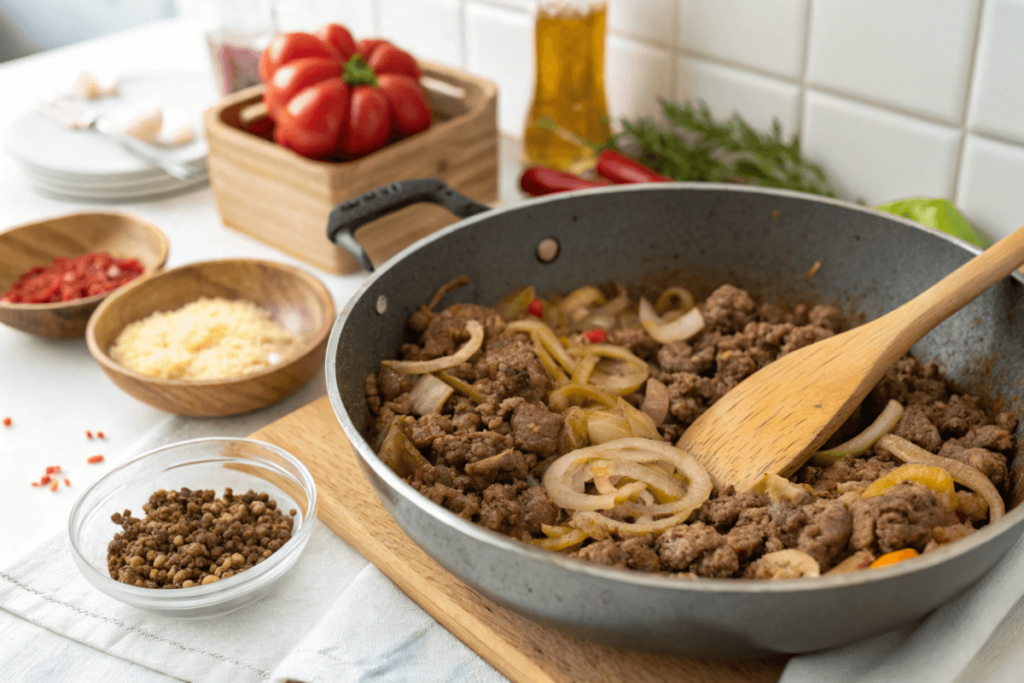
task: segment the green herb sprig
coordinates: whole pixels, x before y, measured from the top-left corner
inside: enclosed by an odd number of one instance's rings
[[[716,122],[705,104],[678,104],[661,99],[662,112],[673,127],[667,128],[649,119],[622,122],[624,135],[632,138],[639,149],[639,160],[660,172],[679,181],[710,181],[743,183],[794,190],[833,197],[838,195],[821,167],[803,158],[798,136],[794,135],[788,144],[783,141],[781,125],[776,119],[772,133],[762,134],[755,130],[737,114],[723,122]]]

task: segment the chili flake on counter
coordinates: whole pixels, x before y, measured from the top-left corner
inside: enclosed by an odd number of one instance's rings
[[[108,292],[136,278],[144,272],[144,267],[136,258],[116,259],[106,253],[88,253],[71,259],[59,256],[48,266],[37,266],[30,269],[0,298],[0,302],[13,303],[49,303],[75,300]]]

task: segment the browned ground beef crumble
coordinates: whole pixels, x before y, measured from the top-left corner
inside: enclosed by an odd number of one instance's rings
[[[658,536],[590,539],[571,556],[604,565],[635,570],[671,572],[685,577],[771,578],[771,571],[757,560],[765,554],[791,547],[817,559],[823,573],[859,550],[877,555],[908,547],[924,552],[963,537],[987,521],[987,510],[971,492],[959,491],[959,513],[948,512],[929,487],[906,482],[868,499],[859,495],[870,483],[900,464],[892,456],[871,450],[859,457],[848,456],[827,469],[806,465],[790,479],[813,489],[792,502],[778,502],[755,492],[715,491],[687,522]],[[548,409],[543,400],[554,387],[525,334],[504,332],[505,323],[495,310],[474,304],[456,304],[437,314],[421,309],[407,322],[411,343],[402,344],[398,355],[401,360],[427,360],[452,353],[468,339],[466,320],[479,320],[487,334],[479,356],[449,371],[487,397],[481,405],[455,393],[440,414],[417,418],[406,434],[428,461],[406,480],[430,500],[479,525],[524,541],[542,536],[541,525],[563,522],[567,515],[550,501],[540,481],[547,466],[556,458],[563,416]],[[690,341],[660,345],[639,328],[610,332],[608,342],[622,345],[651,364],[651,375],[669,387],[669,415],[658,431],[672,444],[701,413],[743,379],[784,354],[831,336],[842,329],[844,321],[836,307],[801,304],[792,309],[757,302],[744,290],[723,284],[700,305],[707,326]],[[908,354],[893,366],[829,444],[839,443],[867,427],[892,398],[907,407],[894,433],[938,455],[978,468],[1010,502],[1017,502],[1022,476],[1011,477],[1008,465],[1016,450],[1016,415],[985,410],[978,398],[954,391],[938,363],[923,364]],[[387,368],[366,378],[365,395],[373,417],[368,433],[371,443],[400,416],[409,414],[412,377]],[[640,395],[626,398],[637,404]],[[615,518],[616,508],[604,512]]]

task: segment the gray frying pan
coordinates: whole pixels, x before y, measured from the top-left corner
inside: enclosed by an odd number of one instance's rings
[[[841,645],[886,631],[919,617],[960,593],[996,563],[1024,531],[1024,505],[991,526],[933,553],[886,568],[818,578],[761,582],[715,579],[686,580],[598,566],[537,549],[468,522],[421,496],[378,460],[363,434],[369,419],[363,396],[364,379],[397,351],[407,317],[449,279],[467,273],[472,283],[445,298],[442,307],[460,300],[492,304],[514,289],[532,283],[541,298],[614,279],[632,287],[680,282],[701,298],[726,281],[747,289],[759,299],[792,305],[800,301],[838,304],[845,314],[873,319],[915,296],[978,253],[972,246],[897,217],[844,202],[784,191],[702,183],[672,183],[628,186],[551,196],[510,208],[492,209],[462,197],[437,180],[401,181],[341,205],[330,214],[329,237],[374,269],[353,234],[360,225],[415,202],[437,203],[465,219],[413,245],[378,268],[341,313],[330,336],[326,362],[328,392],[335,411],[383,505],[413,541],[455,576],[487,597],[538,622],[605,645],[705,658],[757,657],[771,652],[796,653]],[[1015,273],[935,329],[912,350],[922,360],[938,359],[961,387],[1013,410],[1019,398],[1018,378],[1024,376],[1024,317],[1015,310],[1024,299],[1023,278]],[[811,279],[805,273],[819,260],[823,266]]]

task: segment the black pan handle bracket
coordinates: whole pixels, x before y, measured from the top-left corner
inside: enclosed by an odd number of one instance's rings
[[[355,231],[364,225],[415,203],[431,202],[439,205],[460,218],[466,218],[490,210],[490,206],[476,202],[450,188],[441,180],[436,178],[399,181],[365,193],[336,206],[329,214],[327,233],[330,240],[353,255],[366,270],[372,272],[374,266],[363,246],[355,239]]]

